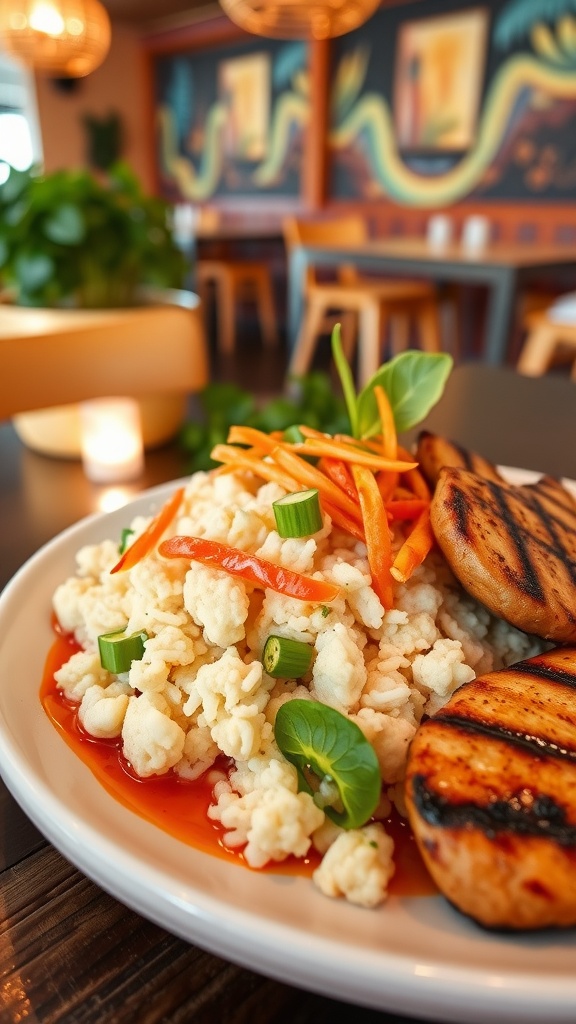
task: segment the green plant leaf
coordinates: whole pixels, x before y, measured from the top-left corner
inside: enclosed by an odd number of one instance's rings
[[[69,203],[61,203],[44,222],[44,232],[47,238],[54,243],[69,246],[78,245],[85,237],[85,223],[80,209]]]
[[[380,425],[374,387],[379,384],[385,391],[391,404],[398,434],[408,430],[423,419],[440,398],[453,365],[452,357],[445,353],[433,354],[410,350],[398,355],[381,367],[360,393],[357,403],[357,436],[367,437],[379,431]]]
[[[25,290],[28,294],[38,289],[49,281],[55,269],[53,260],[48,255],[42,254],[34,254],[20,253],[17,262],[16,269],[19,277],[25,285]]]
[[[277,712],[274,729],[276,741],[283,754],[297,769],[300,790],[309,793],[335,823],[346,829],[359,828],[368,821],[376,809],[381,794],[381,776],[377,757],[374,750],[358,726],[335,709],[312,700],[293,699],[285,702]],[[336,786],[341,808],[321,802],[319,790],[323,781]]]

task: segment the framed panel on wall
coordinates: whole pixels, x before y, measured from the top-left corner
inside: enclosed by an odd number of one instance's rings
[[[153,59],[154,99],[157,129],[156,144],[157,176],[161,192],[170,199],[203,202],[221,198],[265,196],[291,198],[300,196],[305,133],[310,117],[309,57],[307,44],[298,41],[290,42],[252,38],[169,54],[156,54]]]
[[[331,70],[328,191],[330,199],[360,201],[381,199],[416,208],[437,208],[463,201],[572,202],[576,199],[576,11],[572,3],[552,5],[548,0],[415,0],[383,6],[367,23],[354,32],[333,41]]]

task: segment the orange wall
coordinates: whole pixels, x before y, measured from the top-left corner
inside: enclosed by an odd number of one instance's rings
[[[146,67],[139,38],[136,32],[127,25],[114,23],[112,27],[112,43],[110,51],[102,65],[86,78],[78,80],[77,88],[70,94],[59,90],[51,79],[37,76],[37,96],[46,172],[64,167],[85,166],[87,162],[87,140],[82,118],[87,114],[101,117],[116,111],[121,117],[124,143],[121,157],[129,163],[147,190],[152,188],[153,179],[150,157],[149,132],[149,107],[146,100],[147,90]]]

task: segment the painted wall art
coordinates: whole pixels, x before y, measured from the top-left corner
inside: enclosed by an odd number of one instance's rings
[[[441,207],[466,198],[522,201],[528,199],[565,202],[576,199],[576,5],[573,0],[491,0],[466,6],[453,0],[421,0],[380,9],[366,25],[334,42],[332,61],[329,194],[334,199],[387,198],[400,204],[423,208]]]
[[[169,198],[200,202],[219,196],[248,196],[256,193],[283,196],[300,195],[302,159],[305,132],[310,116],[310,100],[307,45],[303,43],[257,39],[247,42],[157,57],[154,66],[157,133],[157,163],[161,189]]]

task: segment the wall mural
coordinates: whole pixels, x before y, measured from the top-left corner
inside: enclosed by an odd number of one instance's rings
[[[303,135],[310,116],[310,102],[307,46],[302,42],[280,43],[270,39],[159,57],[155,63],[155,88],[158,135],[157,154],[162,191],[174,199],[182,198],[196,203],[221,195],[240,196],[266,192],[271,195],[296,196],[300,194]]]
[[[331,90],[331,162],[330,193],[333,198],[386,198],[415,207],[440,207],[470,196],[488,199],[573,199],[576,195],[576,0],[495,0],[470,8],[450,0],[427,1],[383,9],[358,31],[335,41]]]

